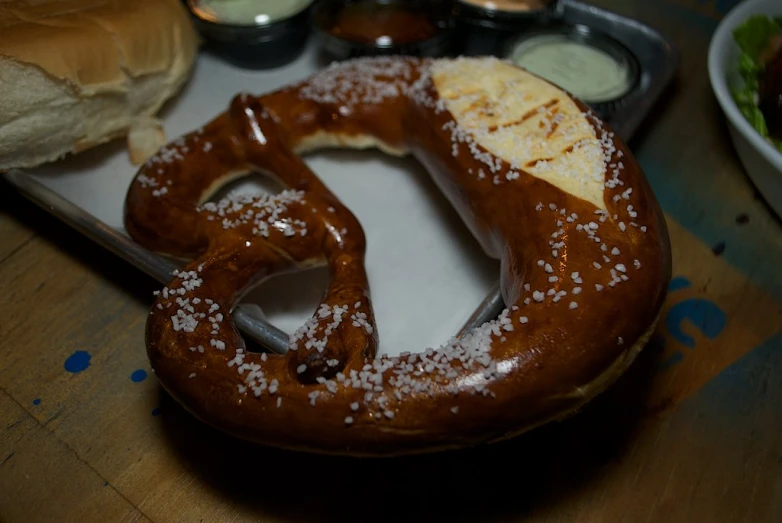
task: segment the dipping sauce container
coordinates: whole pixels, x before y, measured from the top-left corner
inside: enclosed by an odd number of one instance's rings
[[[433,0],[322,0],[314,7],[313,18],[317,33],[325,51],[337,60],[360,56],[401,54],[417,56],[442,56],[449,51],[452,22],[450,17],[449,2]]]
[[[504,57],[535,74],[544,78],[557,85],[591,106],[602,114],[615,110],[635,87],[639,79],[639,67],[636,59],[624,46],[607,36],[595,32],[584,25],[572,26],[555,26],[520,35],[509,42]]]
[[[457,53],[468,55],[496,55],[502,51],[508,39],[521,31],[538,27],[547,23],[558,14],[559,4],[556,0],[454,0],[453,10],[456,23],[456,34],[455,39],[459,44]]]
[[[188,0],[187,4],[195,25],[206,41],[208,48],[226,60],[244,68],[269,68],[282,66],[294,60],[302,51],[310,33],[310,13],[313,0]]]

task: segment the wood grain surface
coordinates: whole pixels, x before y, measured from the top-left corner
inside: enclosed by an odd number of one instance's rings
[[[632,144],[667,214],[674,250],[674,277],[658,333],[630,371],[612,388],[576,416],[506,443],[455,453],[381,461],[329,458],[282,452],[235,441],[194,421],[160,389],[149,369],[144,349],[144,324],[157,283],[83,237],[0,183],[0,516],[1,522],[226,521],[364,521],[703,522],[782,522],[782,379],[782,225],[754,191],[735,154],[707,80],[705,59],[709,38],[730,2],[689,0],[670,1],[606,0],[595,3],[638,18],[664,31],[680,47],[682,62],[677,81]]]

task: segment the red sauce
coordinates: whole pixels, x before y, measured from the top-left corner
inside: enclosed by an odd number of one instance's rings
[[[341,10],[337,15],[334,23],[330,30],[331,34],[344,39],[360,43],[375,43],[382,39],[382,43],[406,44],[418,42],[428,39],[436,35],[439,30],[437,26],[424,11],[397,3],[381,4],[364,2],[350,5]]]

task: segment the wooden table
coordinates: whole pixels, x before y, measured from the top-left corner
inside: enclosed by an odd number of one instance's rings
[[[633,522],[782,522],[782,378],[782,227],[753,189],[736,158],[706,76],[706,49],[711,34],[728,5],[720,0],[645,1],[606,0],[597,3],[638,18],[662,30],[676,42],[683,56],[677,83],[632,144],[668,216],[674,251],[675,276],[658,335],[625,377],[578,416],[505,444],[456,454],[377,462],[304,456],[237,443],[197,423],[166,396],[151,376],[143,347],[144,323],[156,283],[30,204],[5,185],[0,185],[0,450],[0,520],[4,522],[84,521],[338,521],[415,520]]]

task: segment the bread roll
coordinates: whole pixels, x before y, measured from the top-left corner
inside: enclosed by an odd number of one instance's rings
[[[127,137],[132,163],[140,163],[166,141],[165,134],[155,116],[163,104],[180,90],[187,79],[195,61],[199,40],[186,10],[178,0],[11,0],[0,2],[0,157],[0,170],[29,167],[56,160],[69,153],[76,153],[116,138]]]

